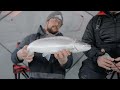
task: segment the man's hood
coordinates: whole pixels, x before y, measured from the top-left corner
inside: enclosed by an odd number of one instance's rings
[[[42,26],[40,25],[38,29],[37,34],[41,35],[45,35],[46,33]]]

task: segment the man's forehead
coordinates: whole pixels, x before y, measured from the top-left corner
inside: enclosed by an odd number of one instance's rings
[[[61,22],[61,18],[60,20],[58,17],[54,17],[49,20],[54,20],[60,22]]]

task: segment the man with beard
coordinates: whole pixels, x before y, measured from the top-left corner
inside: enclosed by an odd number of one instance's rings
[[[41,25],[40,26],[37,33],[35,34],[30,35],[25,38],[15,50],[12,54],[11,58],[12,62],[16,64],[21,63],[25,60],[26,61],[28,62],[28,65],[30,69],[29,76],[32,79],[65,79],[66,69],[70,68],[73,62],[73,60],[71,52],[67,50],[63,50],[51,55],[49,60],[45,57],[43,57],[42,53],[34,53],[34,55],[28,55],[27,48],[28,45],[34,41],[38,39],[53,36],[51,35],[58,36],[63,36],[61,32],[59,32],[59,30],[63,24],[63,17],[61,12],[57,11],[53,12],[47,17],[46,25],[43,29]]]
[[[87,59],[83,61],[82,66],[79,71],[79,75],[78,73],[80,79],[105,79],[108,74],[112,71],[114,71],[120,73],[120,11],[101,11],[98,15],[94,16],[90,21],[87,26],[85,32],[83,36],[82,41],[88,43],[92,45],[92,47],[89,51],[85,52],[84,52],[87,57]]]

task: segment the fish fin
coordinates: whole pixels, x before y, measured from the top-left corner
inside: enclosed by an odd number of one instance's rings
[[[52,54],[43,53],[42,56],[45,57],[49,62],[51,55]]]
[[[42,56],[45,57],[49,54],[47,53],[43,53]]]
[[[51,56],[52,55],[47,55],[45,58],[49,61]]]

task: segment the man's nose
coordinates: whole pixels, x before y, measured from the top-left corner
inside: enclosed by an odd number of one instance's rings
[[[57,26],[53,26],[53,28],[58,29],[58,27]]]

